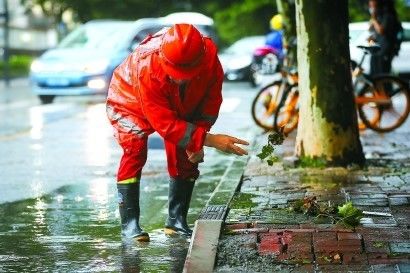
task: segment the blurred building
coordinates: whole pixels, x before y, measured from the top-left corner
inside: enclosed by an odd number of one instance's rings
[[[9,45],[11,53],[19,53],[38,54],[51,47],[53,47],[57,44],[58,36],[55,27],[50,19],[44,16],[41,11],[41,8],[35,8],[28,10],[22,5],[20,0],[8,0],[9,18]],[[0,20],[0,48],[4,48],[4,20]],[[4,12],[3,8],[5,0],[0,0],[0,12]]]

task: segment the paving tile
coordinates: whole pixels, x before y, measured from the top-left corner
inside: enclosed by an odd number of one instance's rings
[[[395,187],[399,187],[405,184],[405,182],[398,176],[389,176],[384,178],[384,184],[389,185]]]
[[[400,273],[410,273],[410,263],[405,263],[407,264],[402,263],[404,264],[398,264],[398,267],[400,271]]]
[[[295,224],[271,224],[261,223],[257,223],[256,222],[255,227],[268,228],[269,230],[269,232],[275,232],[276,230],[280,231],[292,229],[298,229],[299,227],[299,225]]]
[[[309,252],[285,252],[287,253],[282,253],[277,257],[279,261],[284,263],[301,264],[313,264],[315,260],[314,259],[313,253]]]
[[[373,271],[369,265],[319,265],[316,272],[327,273],[373,273]]]
[[[386,198],[351,198],[353,205],[360,206],[388,206],[388,199]]]
[[[342,258],[340,254],[336,252],[328,253],[330,252],[315,252],[315,258],[316,263],[320,265],[333,264],[341,264],[342,262]]]
[[[410,226],[410,207],[408,206],[404,207],[393,207],[392,209],[392,213],[398,225],[409,226]],[[410,239],[410,234],[409,237]]]
[[[238,247],[250,248],[251,249],[256,249],[257,245],[257,234],[255,233],[251,233],[249,234],[237,235],[237,239]]]
[[[313,233],[313,241],[316,243],[326,242],[330,242],[332,243],[337,242],[337,233],[335,232],[317,232]]]
[[[342,263],[345,264],[368,264],[367,255],[364,253],[351,253],[347,252],[342,254]]]
[[[398,225],[396,221],[393,217],[380,217],[377,216],[373,217],[363,217],[360,221],[360,222],[364,227],[377,228],[381,228],[394,227]]]
[[[382,264],[380,265],[372,265],[371,267],[374,273],[399,273],[397,272],[403,273],[397,270],[399,269],[397,265],[393,265],[387,264],[389,265]]]
[[[350,193],[350,198],[355,199],[383,199],[387,198],[387,194],[385,193],[380,192],[374,193],[367,193],[363,192],[361,193]]]
[[[409,205],[410,201],[409,202],[410,198],[404,197],[389,197],[389,202],[390,206],[402,206]]]
[[[319,244],[314,244],[314,248],[315,252],[322,253],[343,253],[347,252],[352,253],[361,253],[363,250],[361,245],[348,245],[332,244],[328,244],[323,243]]]
[[[337,235],[338,240],[361,240],[362,238],[361,234],[357,233],[349,232],[338,232]]]
[[[410,240],[407,242],[395,243],[391,243],[389,244],[391,252],[394,253],[409,253],[410,255]]]
[[[225,227],[226,230],[244,229],[248,228],[248,223],[238,223],[236,224],[227,224]]]
[[[287,253],[291,254],[304,253],[312,253],[312,248],[311,243],[305,242],[292,242],[288,245],[287,249]]]
[[[410,255],[406,254],[396,254],[376,253],[367,253],[369,264],[393,264],[406,263],[410,263]]]
[[[267,176],[257,176],[253,177],[250,177],[246,180],[243,182],[242,187],[250,187],[254,188],[259,187],[266,187],[268,183],[269,179]]]
[[[371,182],[382,183],[384,182],[384,178],[381,176],[367,176],[367,180]]]
[[[390,253],[389,243],[385,241],[377,241],[377,238],[373,238],[376,240],[374,241],[368,241],[368,240],[364,242],[365,246],[365,251],[368,253]]]
[[[281,254],[283,247],[280,243],[276,242],[276,240],[262,240],[258,248],[258,253],[261,255],[277,255]]]
[[[230,234],[248,234],[253,233],[257,234],[262,233],[268,233],[268,229],[266,228],[247,228],[245,229],[235,229],[230,231]]]
[[[409,240],[410,238],[410,230],[405,230],[398,228],[385,228],[387,229],[374,228],[358,227],[360,228],[356,228],[356,231],[362,235],[365,242],[367,241],[371,241],[394,242],[405,242]]]

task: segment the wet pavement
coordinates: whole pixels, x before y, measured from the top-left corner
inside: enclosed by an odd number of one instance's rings
[[[14,81],[10,90],[0,89],[0,188],[0,272],[181,272],[189,244],[185,238],[166,238],[162,231],[167,212],[168,177],[166,171],[165,155],[160,137],[153,135],[149,141],[150,149],[141,184],[141,225],[152,235],[149,244],[133,244],[121,241],[115,182],[115,174],[121,151],[113,139],[111,128],[106,119],[103,97],[71,97],[58,98],[52,105],[40,105],[38,99],[31,94],[26,81]],[[249,113],[251,99],[255,92],[245,83],[229,83],[224,86],[225,100],[220,117],[214,127],[214,132],[233,134],[246,139],[249,135],[249,128],[252,123]],[[206,162],[200,165],[201,173],[194,191],[188,220],[192,225],[234,157],[228,156],[206,148]]]
[[[229,205],[230,209],[219,239],[215,272],[305,272],[310,273],[335,272],[401,273],[410,272],[410,138],[410,120],[394,132],[387,134],[377,134],[367,130],[360,135],[368,164],[362,169],[353,166],[349,168],[300,168],[290,167],[282,162],[277,162],[272,167],[255,156],[266,142],[267,136],[262,134],[255,137],[253,149],[244,171],[240,186]],[[331,218],[310,216],[290,209],[296,202],[307,196],[316,196],[320,203],[339,204],[351,201],[355,207],[371,213],[364,215],[359,226],[353,229],[340,223],[334,224]],[[295,134],[292,134],[276,152],[282,158],[293,154]]]
[[[194,222],[218,185],[225,195],[214,196],[215,201],[233,197],[218,247],[215,272],[409,272],[410,166],[410,120],[394,133],[380,135],[367,130],[361,137],[368,163],[366,169],[294,169],[277,162],[272,168],[255,157],[267,140],[250,119],[250,104],[255,93],[246,83],[229,83],[224,86],[225,102],[213,131],[231,134],[250,140],[256,135],[249,159],[236,166],[235,159],[206,148],[206,162],[201,165],[201,175],[194,190],[189,219],[190,225]],[[184,238],[166,238],[161,231],[167,212],[167,179],[165,158],[160,139],[155,135],[150,139],[148,161],[143,173],[141,206],[143,227],[151,234],[151,242],[147,244],[133,244],[121,241],[115,189],[115,174],[120,151],[112,136],[111,129],[105,118],[103,97],[59,98],[51,105],[42,105],[30,94],[26,81],[14,83],[12,94],[0,89],[0,201],[0,272],[181,272],[189,244]],[[286,210],[290,203],[307,195],[314,195],[323,201],[341,202],[349,200],[362,209],[392,214],[389,216],[369,216],[364,219],[362,225],[355,229],[335,226],[322,219],[316,219]],[[294,134],[277,151],[281,157],[292,155]],[[236,181],[232,181],[225,173],[232,164]],[[239,173],[244,172],[238,193],[232,185],[239,182]]]

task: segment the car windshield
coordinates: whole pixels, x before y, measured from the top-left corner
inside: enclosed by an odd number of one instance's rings
[[[58,46],[58,48],[66,49],[67,48],[75,48],[98,49],[111,49],[115,48],[120,45],[122,41],[121,37],[124,37],[124,33],[129,32],[133,25],[132,22],[100,22],[102,23],[86,24],[81,26],[75,30],[62,40]]]
[[[225,50],[225,53],[230,54],[237,54],[239,53],[252,54],[253,50],[259,46],[263,46],[265,42],[265,37],[263,36],[258,36],[256,37],[251,37],[242,39],[237,41]]]

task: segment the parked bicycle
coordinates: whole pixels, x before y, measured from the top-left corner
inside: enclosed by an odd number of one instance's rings
[[[273,82],[262,87],[253,100],[251,111],[253,119],[256,124],[267,131],[270,131],[274,129],[274,118],[276,110],[284,93],[288,93],[290,89],[297,89],[298,81],[298,76],[296,67],[294,65],[295,62],[288,53],[292,48],[296,46],[296,38],[292,38],[288,45],[284,47],[282,63],[279,67],[279,71],[280,79],[276,78]]]
[[[284,103],[283,100],[292,92],[292,94],[298,94],[298,75],[297,70],[287,67],[281,67],[281,79],[273,82],[263,87],[257,94],[252,103],[252,116],[256,124],[267,131],[274,130],[275,118],[276,112],[279,107],[283,108]],[[295,123],[294,117],[297,118],[297,115],[292,114],[292,111],[297,111],[298,109],[297,104],[287,110],[289,110],[289,119],[287,119],[290,127],[292,123],[297,125],[297,119]]]
[[[353,87],[356,94],[356,103],[359,115],[366,127],[379,132],[389,132],[401,126],[406,120],[410,111],[410,92],[409,85],[396,76],[384,74],[377,75],[373,77],[363,72],[362,65],[367,55],[372,54],[381,49],[376,45],[371,46],[357,46],[363,51],[363,55],[359,64],[353,63]]]
[[[366,56],[379,50],[379,46],[375,45],[371,46],[359,46],[363,51],[363,55],[361,61],[357,63],[352,62],[353,87],[355,94],[355,100],[358,112],[360,129],[369,128],[378,132],[388,132],[397,128],[403,124],[409,115],[410,109],[410,93],[408,85],[399,78],[391,75],[379,75],[372,77],[365,73],[362,66]],[[284,133],[289,133],[297,127],[299,107],[298,103],[299,93],[297,86],[297,80],[295,84],[281,79],[280,84],[282,85],[276,89],[281,91],[277,91],[270,89],[280,83],[273,83],[263,88],[255,97],[252,109],[252,114],[257,124],[266,130],[279,130],[281,127]],[[275,101],[269,103],[269,106],[263,115],[260,114],[262,107],[258,106],[261,99],[269,99],[269,92]],[[272,114],[268,119],[267,116],[271,113]]]

